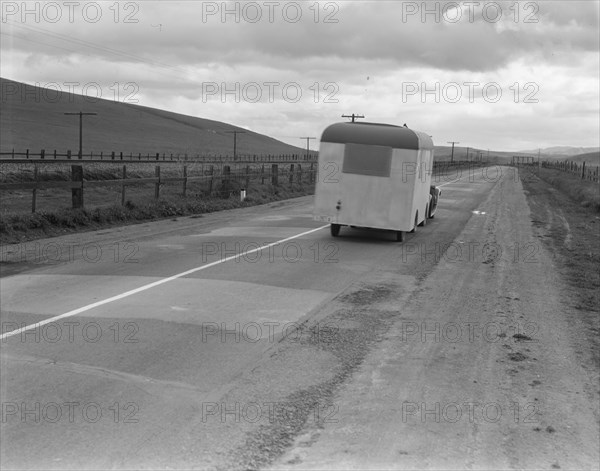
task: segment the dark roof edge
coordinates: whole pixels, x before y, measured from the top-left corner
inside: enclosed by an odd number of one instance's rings
[[[398,149],[413,149],[415,150],[433,148],[433,143],[429,135],[406,127],[382,123],[356,122],[344,122],[332,124],[323,131],[321,138],[321,142],[341,143],[344,144],[349,143],[386,146]]]

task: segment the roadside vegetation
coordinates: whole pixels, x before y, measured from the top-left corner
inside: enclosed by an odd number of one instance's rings
[[[214,185],[210,190],[208,180],[189,182],[185,196],[183,196],[181,184],[161,184],[160,199],[154,199],[153,184],[138,184],[127,187],[125,204],[121,206],[121,191],[119,186],[109,187],[85,188],[85,209],[71,209],[71,190],[59,189],[38,190],[36,213],[31,213],[31,190],[3,191],[0,209],[0,244],[16,243],[74,232],[182,216],[200,216],[206,213],[257,205],[314,194],[314,184],[307,173],[303,174],[301,183],[295,175],[294,182],[289,183],[289,175],[284,172],[279,176],[279,185],[273,185],[268,177],[264,179],[259,175],[260,164],[256,164],[249,187],[245,187],[245,177],[236,176],[245,166],[232,170],[231,178],[224,183],[221,175],[214,179]],[[106,163],[84,163],[84,180],[108,180],[121,178],[122,165]],[[9,183],[34,181],[33,164],[4,163],[0,175],[0,182]],[[70,165],[38,164],[37,181],[68,181],[70,177]],[[154,176],[154,163],[127,166],[127,178],[141,178]],[[168,177],[183,177],[183,166],[175,164],[164,167],[162,175]],[[188,167],[188,176],[203,175],[210,166],[190,163]],[[457,168],[462,169],[465,165],[437,170],[435,175],[453,174]],[[246,197],[244,201],[239,200],[241,188],[246,188]],[[290,167],[286,164],[281,166],[283,171]],[[305,170],[309,167],[303,164]]]
[[[231,182],[225,196],[219,187],[213,197],[207,197],[196,194],[185,197],[181,195],[169,195],[158,199],[144,198],[128,199],[124,205],[117,204],[101,207],[78,209],[61,209],[31,213],[0,213],[0,243],[4,244],[15,243],[84,230],[94,230],[99,228],[183,216],[200,215],[217,211],[257,205],[312,194],[315,186],[294,184],[283,187],[273,187],[271,184],[248,189],[246,199],[240,200],[237,182]],[[145,189],[146,196],[151,193],[152,189]]]
[[[583,207],[592,209],[596,212],[600,212],[600,187],[599,183],[581,179],[578,175],[553,169],[541,168],[536,167],[534,173],[542,180],[559,190],[578,204]]]

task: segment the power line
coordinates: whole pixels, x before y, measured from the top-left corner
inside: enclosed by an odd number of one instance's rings
[[[236,148],[237,138],[237,134],[242,134],[247,132],[245,131],[241,131],[236,130],[232,131],[225,131],[225,133],[233,133],[234,135],[234,139],[233,158],[234,162],[236,159],[236,152],[237,146]]]
[[[60,34],[51,32],[43,28],[26,25],[13,21],[7,21],[12,26],[28,30],[60,40],[96,50],[138,62],[144,63],[173,71],[179,73],[185,73],[183,69],[167,64],[153,60],[146,59],[139,56],[115,49],[100,45],[99,44]],[[36,41],[18,36],[11,33],[8,34],[4,32],[3,34],[34,42]],[[61,49],[65,49],[53,44],[45,43],[41,43],[43,44]],[[83,52],[71,49],[66,49],[80,54]]]
[[[358,115],[353,113],[350,115],[342,115],[342,117],[344,117],[351,118],[353,123],[355,122],[355,119],[364,118],[365,118],[364,115]]]
[[[452,161],[453,163],[454,149],[454,145],[459,143],[461,142],[455,141],[449,141],[447,142],[452,144],[451,163]]]
[[[300,137],[300,139],[306,139],[307,143],[307,145],[306,152],[307,150],[306,158],[308,161],[309,157],[310,150],[309,147],[309,143],[311,139],[316,139],[316,137]]]
[[[69,113],[67,112],[63,114],[68,115],[78,115],[79,117],[79,149],[78,158],[82,160],[82,149],[83,151],[82,142],[82,138],[83,116],[86,115],[97,115],[97,113],[93,112],[87,112],[85,113],[81,111],[77,113]]]

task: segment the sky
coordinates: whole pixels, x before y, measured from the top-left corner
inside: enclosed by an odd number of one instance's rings
[[[233,124],[302,147],[306,145],[305,137],[316,137],[309,144],[314,150],[325,127],[353,113],[365,116],[364,121],[403,125],[430,134],[437,146],[453,141],[474,148],[513,151],[559,146],[600,147],[600,42],[598,1],[255,1],[122,1],[40,2],[1,1],[0,76],[53,89],[153,107]]]

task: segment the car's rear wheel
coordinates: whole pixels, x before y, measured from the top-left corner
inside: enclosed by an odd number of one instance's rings
[[[403,242],[404,240],[404,231],[396,231],[396,241],[399,242]]]
[[[342,227],[338,224],[331,224],[330,227],[330,231],[332,236],[334,237],[338,237],[340,232],[340,227]]]

